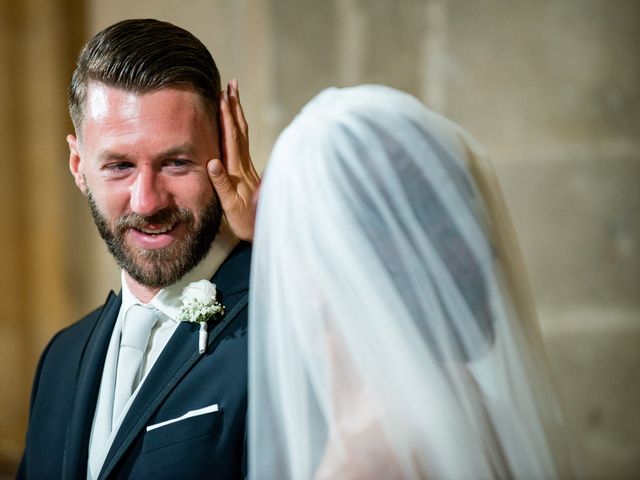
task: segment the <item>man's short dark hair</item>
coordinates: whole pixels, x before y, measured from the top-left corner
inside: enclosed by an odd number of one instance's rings
[[[205,46],[190,32],[169,23],[151,19],[133,19],[119,22],[106,28],[89,40],[80,53],[70,86],[68,104],[71,117],[77,133],[79,133],[83,118],[88,86],[90,82],[98,82],[130,92],[141,94],[167,87],[189,87],[201,96],[205,108],[217,124],[218,120],[218,95],[220,91],[220,76],[214,60]]]

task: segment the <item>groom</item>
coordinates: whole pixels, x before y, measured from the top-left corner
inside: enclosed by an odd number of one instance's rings
[[[121,293],[110,293],[104,305],[58,334],[47,347],[39,363],[33,388],[26,446],[18,478],[221,478],[241,478],[246,474],[247,340],[247,304],[250,246],[242,240],[252,238],[252,196],[259,181],[248,154],[247,130],[235,81],[220,95],[220,79],[214,60],[201,42],[182,28],[154,20],[129,20],[112,25],[92,38],[82,50],[70,86],[69,107],[76,134],[68,136],[70,168],[77,186],[86,197],[100,234],[122,271]]]

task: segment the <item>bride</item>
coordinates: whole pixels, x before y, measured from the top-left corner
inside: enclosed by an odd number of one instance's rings
[[[326,90],[313,99],[279,137],[265,172],[258,208],[251,277],[250,332],[249,473],[253,479],[516,478],[549,479],[570,476],[565,455],[561,413],[549,379],[540,337],[517,246],[497,183],[478,145],[463,129],[428,109],[412,96],[387,87],[371,86]]]

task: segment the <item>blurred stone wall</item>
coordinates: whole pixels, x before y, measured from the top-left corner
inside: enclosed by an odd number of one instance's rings
[[[252,152],[256,163],[262,168],[277,134],[313,95],[326,86],[379,82],[408,91],[473,133],[490,153],[508,201],[528,267],[551,362],[576,440],[578,460],[587,478],[637,478],[640,474],[640,385],[636,372],[640,367],[640,162],[640,55],[636,53],[640,32],[640,2],[629,0],[258,0],[84,0],[74,11],[82,15],[85,38],[120,18],[153,17],[171,21],[192,31],[211,49],[225,81],[237,76],[251,130]],[[65,155],[51,152],[40,160],[56,166],[54,183],[73,219],[66,219],[73,242],[73,254],[61,257],[60,275],[66,290],[53,290],[68,299],[54,314],[40,321],[36,340],[25,340],[26,331],[19,328],[19,313],[30,300],[24,296],[4,301],[12,313],[0,323],[3,335],[8,332],[29,348],[21,364],[21,391],[10,397],[14,409],[24,408],[33,364],[46,336],[103,301],[108,288],[118,288],[119,278],[66,171]],[[14,182],[0,177],[3,198],[19,199]],[[1,71],[0,100],[10,101],[7,86],[16,80]],[[12,271],[21,271],[9,254],[1,281],[10,283]],[[45,13],[33,11],[36,26],[49,19]],[[2,432],[1,447],[8,438],[15,451],[15,435]],[[3,33],[0,54],[11,56]],[[65,113],[57,113],[58,125],[68,125]],[[59,257],[55,241],[48,250],[54,259]],[[53,0],[29,0],[28,4],[53,4]],[[17,241],[0,236],[3,246]],[[27,231],[26,237],[33,245],[37,240]],[[55,34],[48,40],[61,42]]]

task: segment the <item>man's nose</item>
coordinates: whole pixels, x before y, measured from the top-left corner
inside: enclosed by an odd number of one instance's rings
[[[149,216],[168,206],[168,193],[164,187],[160,178],[152,169],[143,169],[138,172],[137,177],[132,187],[131,197],[130,201],[132,211],[144,216]]]

